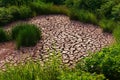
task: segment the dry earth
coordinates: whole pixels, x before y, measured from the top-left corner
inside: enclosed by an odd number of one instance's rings
[[[14,42],[0,43],[0,67],[3,67],[5,62],[7,62],[15,64],[20,62],[21,61],[25,61],[31,57],[43,61],[47,59],[48,57],[48,49],[50,53],[52,51],[60,52],[62,53],[63,61],[66,64],[72,65],[77,62],[77,61],[83,57],[88,55],[87,53],[95,52],[98,51],[104,47],[106,47],[112,44],[114,40],[111,34],[101,32],[103,31],[99,27],[91,24],[86,24],[76,21],[70,20],[69,17],[62,15],[53,15],[43,16],[45,15],[37,17],[36,17],[29,20],[26,22],[31,23],[37,25],[38,27],[42,29],[42,39],[35,47],[23,48],[19,49],[21,50],[16,50],[15,48],[15,44]],[[11,28],[9,24],[9,27],[5,28],[8,30]],[[14,24],[16,24],[15,22]]]

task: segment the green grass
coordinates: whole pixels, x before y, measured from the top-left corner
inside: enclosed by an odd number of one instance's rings
[[[49,55],[49,57],[47,61],[44,61],[46,62],[42,65],[39,61],[34,62],[33,60],[29,61],[27,61],[24,65],[20,64],[17,66],[9,66],[9,65],[8,63],[6,71],[0,71],[0,80],[103,80],[106,78],[102,75],[98,75],[94,73],[95,74],[90,74],[90,73],[79,70],[74,69],[70,69],[70,68],[62,64],[62,58],[59,56],[61,56],[59,52],[57,56],[55,51],[54,53],[53,51],[52,55]]]
[[[32,10],[33,11],[37,14],[39,15],[42,14],[63,14],[67,15],[69,12],[69,10],[64,6],[58,6],[48,3],[50,4],[41,3],[33,2],[35,3],[31,3],[30,6]]]
[[[97,24],[97,20],[96,16],[92,13],[86,10],[82,10],[74,9],[70,9],[71,12],[70,13],[69,17],[72,19],[78,20],[83,22],[88,23]]]
[[[113,34],[113,35],[117,43],[120,44],[120,26],[118,26],[114,29]]]
[[[14,26],[11,33],[12,39],[16,41],[16,43],[18,50],[21,46],[25,47],[23,46],[27,47],[31,46],[35,46],[37,42],[41,39],[41,30],[40,32],[39,28],[36,28],[38,27],[32,24],[22,23],[20,24],[16,24],[18,25]]]

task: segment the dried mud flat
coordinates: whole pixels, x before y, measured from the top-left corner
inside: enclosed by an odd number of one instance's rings
[[[45,15],[41,16],[35,17],[27,21],[29,23],[37,25],[42,31],[42,40],[40,40],[38,44],[34,47],[24,48],[19,49],[21,50],[16,50],[15,48],[15,44],[14,42],[0,43],[0,67],[3,67],[5,62],[16,64],[20,62],[20,61],[24,62],[28,59],[32,58],[41,60],[42,61],[46,60],[49,56],[48,53],[48,49],[50,53],[51,52],[54,51],[59,52],[62,54],[63,62],[66,64],[72,65],[78,61],[80,59],[88,55],[87,53],[95,52],[100,50],[104,47],[106,47],[112,44],[114,40],[111,34],[107,33],[103,33],[101,29],[97,26],[90,24],[86,24],[76,21],[70,20],[69,17],[62,15],[50,15],[46,16]],[[5,29],[9,29],[11,28],[10,26]]]

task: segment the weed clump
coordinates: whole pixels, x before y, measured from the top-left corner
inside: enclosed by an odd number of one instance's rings
[[[28,47],[36,45],[36,43],[40,40],[41,36],[41,30],[40,32],[39,28],[36,28],[38,27],[32,24],[29,24],[25,23],[23,24],[19,24],[13,27],[11,37],[12,35],[12,39],[16,41],[17,48],[20,48],[21,46]]]

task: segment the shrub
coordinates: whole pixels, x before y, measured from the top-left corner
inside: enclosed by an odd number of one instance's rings
[[[81,21],[86,23],[90,23],[97,24],[97,20],[96,16],[92,13],[88,11],[82,10],[78,10],[72,9],[70,14],[70,18],[73,19]],[[74,14],[74,12],[75,12],[75,13]]]
[[[12,39],[16,40],[17,47],[20,48],[21,46],[25,46],[29,47],[30,46],[34,46],[38,41],[41,37],[41,32],[35,25],[29,24],[18,24],[20,25],[16,25],[12,30]]]
[[[70,70],[69,67],[66,66],[65,68],[64,64],[63,66],[61,62],[62,62],[62,61],[60,56],[62,55],[59,55],[61,53],[57,53],[58,55],[55,55],[57,54],[53,52],[51,56],[50,54],[48,60],[45,61],[45,63],[43,63],[43,66],[40,61],[38,61],[34,62],[33,60],[29,61],[27,61],[24,65],[20,63],[19,65],[15,66],[9,66],[9,63],[7,68],[6,71],[1,71],[0,74],[0,80],[12,80],[10,79],[15,80],[104,80],[104,76],[102,75],[90,74],[90,73],[74,70]]]
[[[0,29],[0,42],[3,42],[8,41],[8,36],[6,32],[1,28]]]
[[[102,28],[104,32],[108,32],[112,33],[114,29],[118,26],[118,24],[112,20],[102,19],[99,23],[100,27]]]
[[[113,47],[105,48],[99,52],[97,52],[97,53],[87,57],[80,61],[77,66],[78,69],[86,71],[93,73],[95,72],[99,74],[101,73],[105,75],[106,77],[107,78],[111,80],[119,80],[120,78],[119,74],[120,76],[120,45],[116,44],[118,45],[114,45]]]
[[[11,21],[12,21],[12,19],[13,17],[7,9],[8,8],[0,8],[0,25],[3,25]]]

